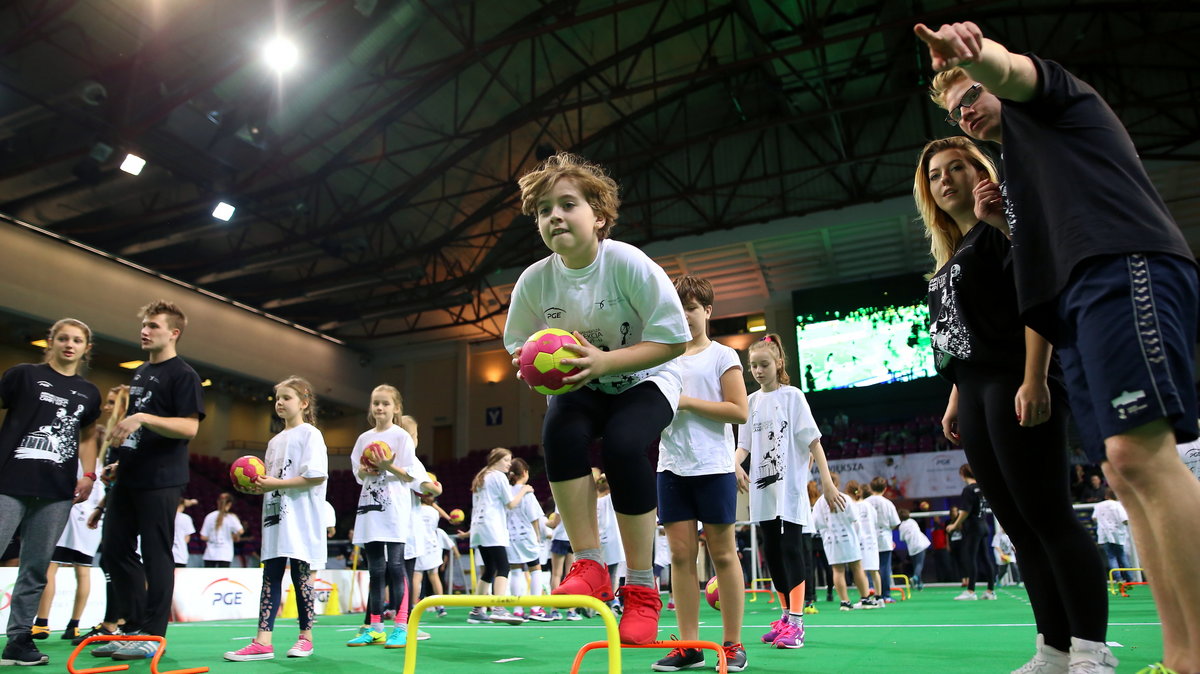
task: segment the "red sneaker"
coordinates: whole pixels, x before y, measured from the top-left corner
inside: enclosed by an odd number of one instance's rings
[[[655,588],[627,584],[621,587],[617,594],[623,599],[624,611],[619,624],[621,643],[635,645],[647,644],[656,640],[658,625],[662,604],[659,593]]]
[[[559,595],[580,595],[591,596],[606,602],[613,598],[609,574],[607,568],[602,564],[593,560],[576,560],[572,565],[568,573],[558,587],[550,594]]]

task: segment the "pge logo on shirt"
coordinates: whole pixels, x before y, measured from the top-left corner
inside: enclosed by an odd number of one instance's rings
[[[564,309],[556,307],[551,307],[544,310],[544,313],[546,320],[557,320],[563,318],[565,311]]]
[[[228,578],[222,578],[212,582],[203,589],[201,593],[212,606],[224,605],[229,606],[242,605],[250,589],[241,583]]]

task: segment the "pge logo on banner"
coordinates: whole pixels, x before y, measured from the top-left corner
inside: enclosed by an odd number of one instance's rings
[[[314,598],[315,602],[324,604],[328,602],[334,586],[331,582],[318,577],[313,579]]]
[[[229,606],[240,605],[244,603],[245,595],[249,593],[249,588],[241,583],[228,578],[221,578],[207,585],[202,591],[202,596],[206,597],[212,606],[222,605]]]

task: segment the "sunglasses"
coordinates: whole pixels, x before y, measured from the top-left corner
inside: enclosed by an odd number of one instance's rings
[[[982,83],[975,83],[964,93],[956,106],[950,110],[944,121],[952,127],[956,127],[960,124],[962,117],[964,108],[970,108],[977,102],[983,91]]]

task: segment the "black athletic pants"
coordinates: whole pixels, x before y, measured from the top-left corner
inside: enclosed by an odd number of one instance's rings
[[[1068,486],[1069,463],[1066,446],[1067,398],[1061,386],[1051,380],[1051,419],[1033,428],[1021,428],[1016,420],[1014,400],[1024,374],[959,362],[957,366],[959,401],[959,428],[966,457],[992,509],[1015,545],[1019,567],[1031,602],[1037,627],[1048,645],[1067,652],[1071,637],[1104,642],[1108,615],[1105,569],[1096,545],[1074,513]]]
[[[176,510],[183,486],[154,489],[125,488],[119,480],[108,493],[101,544],[102,558],[116,592],[113,597],[118,600],[117,615],[126,619],[124,631],[140,630],[151,635],[165,636],[170,615],[174,587],[175,571],[172,551]],[[137,554],[137,537],[141,536],[141,559]]]

